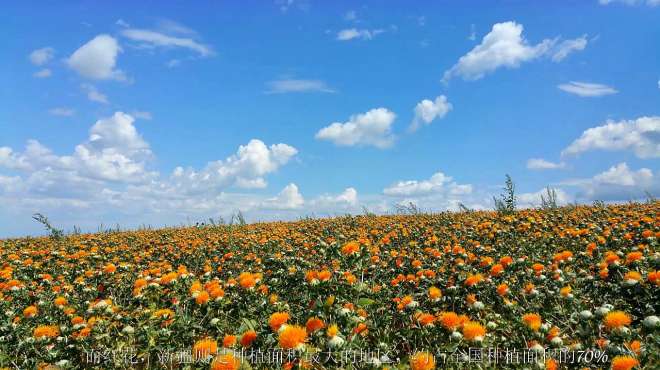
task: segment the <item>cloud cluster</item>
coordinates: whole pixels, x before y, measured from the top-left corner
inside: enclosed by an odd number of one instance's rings
[[[337,33],[336,39],[340,41],[349,41],[354,39],[371,40],[376,36],[386,31],[382,29],[372,29],[374,30],[364,29],[350,28],[341,30]]]
[[[649,117],[641,117],[634,120],[625,120],[617,122],[609,120],[603,125],[587,129],[581,136],[561,152],[562,156],[574,156],[588,151],[597,150],[617,151],[630,150],[639,158],[655,158],[660,157],[660,117],[654,116]]]

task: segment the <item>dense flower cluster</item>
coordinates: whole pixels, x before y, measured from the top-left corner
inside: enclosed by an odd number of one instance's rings
[[[242,349],[282,349],[304,354],[343,350],[381,350],[391,357],[364,358],[360,368],[432,369],[449,367],[441,355],[470,347],[536,349],[601,350],[608,355],[605,363],[582,363],[580,367],[624,369],[649,367],[660,364],[659,273],[660,202],[646,204],[574,206],[553,210],[521,210],[512,215],[480,212],[379,216],[348,216],[330,219],[309,219],[297,222],[232,225],[74,235],[64,238],[27,238],[0,241],[0,367],[88,368],[89,351],[115,351],[132,348],[138,357],[148,355],[154,362],[164,352],[184,351],[191,363],[182,364],[182,357],[171,357],[169,365],[180,368],[230,369],[251,368],[237,353]],[[337,368],[340,363],[311,364],[301,355],[279,366],[286,368]],[[554,370],[568,365],[547,357],[538,366]],[[110,356],[101,367],[128,367]],[[252,368],[275,368],[271,365],[251,364]],[[399,364],[388,363],[398,357]]]

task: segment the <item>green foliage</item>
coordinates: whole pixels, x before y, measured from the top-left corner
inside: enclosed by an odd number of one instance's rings
[[[541,194],[541,208],[545,210],[554,210],[558,208],[556,191],[548,186],[547,188],[546,186],[546,193],[545,195]]]
[[[516,206],[517,202],[515,192],[515,185],[510,175],[506,174],[505,186],[503,189],[503,193],[498,197],[500,198],[493,197],[494,202],[496,211],[501,215],[510,215],[516,212]]]
[[[55,228],[50,222],[48,218],[44,215],[40,213],[35,213],[32,218],[39,223],[42,224],[49,233],[50,237],[58,240],[64,238],[64,231],[60,229]]]

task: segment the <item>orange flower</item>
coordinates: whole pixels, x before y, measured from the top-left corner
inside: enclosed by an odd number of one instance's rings
[[[53,338],[58,336],[60,332],[58,327],[54,325],[41,325],[43,326],[39,326],[34,329],[33,334],[34,338]]]
[[[352,241],[345,244],[344,245],[341,249],[342,254],[346,255],[350,255],[354,254],[358,252],[360,248],[360,244],[356,241]]]
[[[416,318],[419,323],[421,326],[425,326],[433,324],[435,320],[435,316],[431,314],[427,313],[419,313]]]
[[[229,353],[216,357],[212,362],[210,366],[210,370],[237,370],[240,368],[241,364],[240,360],[235,357],[232,353]]]
[[[192,350],[192,355],[195,360],[200,360],[205,359],[216,354],[218,349],[216,341],[210,338],[206,338],[198,341],[193,345]]]
[[[431,353],[425,352],[416,352],[410,359],[410,366],[412,370],[431,370],[435,369],[435,361],[434,357]]]
[[[27,307],[23,310],[23,316],[27,318],[35,317],[38,312],[38,310],[36,306],[32,305]]]
[[[498,284],[497,291],[498,295],[503,296],[504,296],[509,292],[509,288],[507,284],[503,283],[499,285]]]
[[[444,312],[439,315],[439,318],[442,326],[449,330],[456,330],[462,323],[460,318],[456,313],[452,312]]]
[[[540,315],[535,313],[529,313],[524,315],[523,315],[522,319],[526,326],[527,326],[534,331],[538,331],[542,323],[542,320]]]
[[[233,347],[236,343],[237,339],[236,336],[232,335],[225,335],[225,336],[223,339],[223,347],[228,348]]]
[[[611,370],[629,370],[640,364],[638,360],[631,356],[617,356],[612,359]]]
[[[635,251],[628,253],[626,256],[626,264],[628,264],[641,260],[643,257],[643,253],[639,251]]]
[[[496,264],[492,266],[490,272],[492,276],[494,276],[498,275],[503,272],[504,268],[505,267],[501,264]]]
[[[325,325],[324,322],[320,319],[316,317],[312,317],[307,320],[306,324],[306,328],[309,333],[322,329]]]
[[[256,279],[254,275],[248,272],[244,272],[240,274],[238,279],[239,281],[240,286],[246,289],[253,288],[256,284]]]
[[[626,313],[622,311],[612,311],[607,313],[603,319],[604,324],[609,330],[618,329],[630,325],[631,321],[631,317]]]
[[[562,288],[561,287],[560,292],[561,296],[566,297],[570,295],[572,291],[572,288],[569,286],[567,286]]]
[[[470,340],[478,341],[482,340],[486,333],[485,328],[480,324],[476,322],[469,321],[463,325],[463,335],[465,339]]]
[[[465,285],[469,287],[472,286],[473,286],[482,281],[483,281],[483,276],[480,274],[470,274],[465,280]]]
[[[269,321],[269,325],[273,331],[278,331],[282,325],[286,323],[289,320],[290,316],[288,313],[284,312],[274,312],[270,317]]]
[[[204,291],[201,291],[196,294],[195,301],[198,305],[202,305],[207,303],[209,301],[210,297],[208,292]]]
[[[624,280],[629,280],[636,281],[638,282],[642,280],[642,277],[640,273],[635,271],[628,271],[624,276]]]
[[[57,306],[63,306],[67,304],[67,299],[64,297],[60,296],[56,298],[55,297],[54,304]]]
[[[555,370],[559,369],[559,367],[557,361],[551,358],[550,358],[546,360],[545,365],[545,369],[548,370]]]
[[[279,339],[278,339],[280,347],[284,349],[293,349],[299,346],[304,343],[307,339],[307,334],[306,329],[296,325],[287,325],[284,329],[279,335]]]
[[[436,300],[442,297],[442,293],[440,289],[434,286],[433,286],[429,288],[428,294],[430,299],[435,300]]]
[[[116,271],[116,267],[114,264],[110,263],[109,263],[104,266],[103,271],[104,273],[109,274],[113,273]]]
[[[240,343],[243,347],[247,347],[251,345],[257,337],[257,333],[253,330],[249,330],[245,332],[244,332],[242,336],[241,335]]]

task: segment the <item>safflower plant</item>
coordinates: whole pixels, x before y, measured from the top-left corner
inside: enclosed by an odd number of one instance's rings
[[[61,238],[29,238],[0,240],[0,368],[181,368],[185,369],[360,368],[418,369],[469,368],[475,364],[457,362],[468,348],[509,348],[541,350],[599,351],[598,358],[568,364],[564,359],[546,358],[530,365],[551,368],[652,368],[660,363],[659,272],[660,202],[599,207],[577,206],[546,210],[519,210],[512,213],[478,212],[377,216],[369,215],[282,222],[72,235]],[[285,354],[279,363],[259,363],[245,354],[257,351],[280,350]],[[363,353],[358,361],[346,362],[327,354],[343,352]],[[483,363],[481,368],[498,368],[506,365]]]

